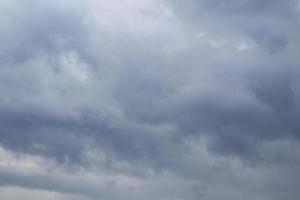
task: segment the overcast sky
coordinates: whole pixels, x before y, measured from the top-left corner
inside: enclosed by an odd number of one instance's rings
[[[300,33],[300,0],[0,0],[0,200],[221,200],[299,200],[300,196]]]

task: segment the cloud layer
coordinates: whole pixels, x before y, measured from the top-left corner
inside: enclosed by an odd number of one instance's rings
[[[70,2],[31,0],[0,0],[0,193],[8,200],[28,199],[79,200],[149,199],[208,200],[226,199],[297,200],[300,194],[297,188],[300,179],[299,106],[299,60],[300,42],[299,38],[300,2],[296,0],[231,0],[227,1],[213,0],[182,0],[168,1],[150,0],[74,1]]]

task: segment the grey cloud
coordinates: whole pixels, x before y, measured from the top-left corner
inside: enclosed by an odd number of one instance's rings
[[[51,146],[53,141],[54,151],[61,150],[66,151],[66,155],[81,155],[76,150],[80,145],[68,137],[61,141],[68,141],[69,145],[55,139],[66,135],[95,138],[96,143],[103,145],[108,145],[127,158],[151,157],[152,161],[160,163],[160,159],[155,160],[156,155],[163,155],[162,149],[165,144],[160,142],[160,137],[154,137],[143,128],[148,125],[153,126],[168,124],[179,129],[171,131],[171,136],[162,137],[170,142],[171,148],[177,144],[172,142],[172,137],[179,141],[187,134],[200,135],[204,132],[212,132],[222,153],[227,151],[223,148],[228,148],[235,153],[250,152],[256,147],[247,141],[257,142],[262,139],[276,138],[290,132],[290,127],[284,126],[281,116],[285,115],[289,116],[288,110],[292,108],[294,100],[294,92],[291,87],[289,72],[272,73],[275,63],[257,58],[256,54],[249,56],[253,63],[247,65],[247,70],[254,71],[254,75],[248,80],[243,72],[235,72],[235,68],[227,67],[227,65],[243,65],[244,60],[239,61],[239,54],[231,52],[237,62],[219,63],[207,57],[205,61],[196,54],[187,55],[183,57],[179,55],[182,51],[170,56],[171,62],[162,56],[166,54],[161,50],[154,52],[150,50],[157,47],[144,41],[135,41],[131,36],[127,42],[121,42],[119,32],[113,38],[121,43],[116,46],[104,51],[100,58],[95,58],[93,63],[101,69],[108,68],[109,72],[108,80],[97,78],[101,76],[101,71],[95,71],[95,65],[89,67],[94,76],[93,85],[107,84],[107,88],[100,86],[104,91],[88,85],[81,88],[81,84],[71,80],[54,85],[54,90],[44,91],[41,79],[33,79],[36,67],[30,66],[24,66],[24,71],[27,76],[25,83],[30,85],[41,95],[49,93],[59,99],[50,104],[58,110],[66,103],[71,101],[70,110],[79,109],[76,113],[77,120],[69,119],[56,119],[49,114],[40,114],[28,121],[10,111],[2,119],[7,120],[11,114],[11,122],[2,122],[8,126],[18,125],[15,133],[25,145],[24,149],[36,140]],[[76,12],[57,12],[53,14],[51,5],[49,10],[43,7],[37,11],[43,10],[41,15],[37,19],[34,14],[29,17],[28,32],[21,41],[26,42],[36,38],[37,43],[33,43],[33,47],[38,50],[40,45],[55,44],[56,35],[75,38],[76,44],[94,45],[78,36],[86,28],[82,25],[82,20]],[[101,116],[101,104],[88,98],[101,99],[103,95],[108,96],[107,105],[111,100],[116,102],[116,109],[120,109],[125,115],[114,120],[122,120],[115,128],[110,128],[114,122]],[[58,52],[45,48],[45,53],[58,58],[62,51],[74,51],[84,58],[84,53],[88,47],[79,45]],[[60,71],[61,66],[46,60],[43,68],[49,68],[46,73],[58,74],[58,78],[66,78]],[[29,105],[36,108],[32,94],[23,96],[17,94],[11,94],[5,89],[7,96],[20,98],[21,104],[29,99]],[[13,140],[14,134],[3,133],[5,143],[9,145]],[[236,82],[232,81],[234,75],[220,76],[216,73],[226,73],[226,69],[241,79]],[[122,62],[118,67],[114,58],[110,58],[109,51],[114,52]],[[85,120],[82,111],[96,108],[96,119],[88,111]],[[6,83],[19,81],[7,71]],[[170,73],[174,73],[178,80],[164,80]],[[40,112],[38,107],[36,111],[32,110],[25,112],[25,116],[37,115],[33,112]],[[192,73],[177,73],[172,70],[183,70],[187,67]],[[87,95],[85,103],[81,103],[80,95],[81,91]],[[260,77],[260,67],[267,72],[269,77]],[[33,52],[29,49],[15,48],[23,54]],[[40,20],[48,22],[45,31],[43,26],[37,26]],[[131,52],[122,52],[124,45],[132,48]],[[20,136],[19,128],[24,129],[24,136]],[[286,64],[286,59],[281,58],[282,65]],[[26,87],[21,80],[20,85],[27,91]],[[90,128],[88,132],[81,131],[86,127]],[[31,48],[30,45],[23,44],[24,48]],[[201,51],[201,47],[194,47],[195,50]],[[215,67],[224,66],[215,72]],[[180,59],[187,59],[191,62],[184,62]],[[260,64],[261,61],[266,62],[266,66]],[[191,86],[195,90],[185,90]],[[58,151],[55,155],[65,155]],[[183,85],[177,85],[181,80]],[[103,63],[102,58],[108,60]],[[237,93],[244,94],[238,97]],[[44,110],[46,105],[41,105]],[[45,71],[41,68],[41,74]],[[206,90],[203,94],[200,90]],[[109,116],[111,113],[103,113]],[[240,87],[234,85],[239,83]],[[200,87],[205,84],[205,88]],[[201,77],[197,78],[198,73]]]
[[[223,34],[245,34],[251,37],[260,45],[269,51],[274,53],[286,49],[289,44],[295,42],[295,36],[293,36],[293,32],[298,32],[299,15],[298,6],[299,2],[295,0],[287,1],[280,0],[272,1],[266,1],[256,0],[258,1],[239,0],[225,1],[194,1],[192,0],[187,2],[179,1],[175,1],[175,3],[171,3],[183,17],[189,19],[186,21],[193,21],[190,25],[196,24],[195,28],[199,30],[203,29],[206,30],[212,29],[213,34],[218,34],[217,30]],[[211,26],[211,25],[218,22],[219,26]]]
[[[62,48],[72,48],[72,45],[77,45],[76,42],[78,38],[83,37],[82,29],[83,31],[83,26],[80,14],[69,9],[61,7],[58,3],[53,3],[45,2],[45,3],[29,1],[18,4],[10,3],[4,1],[1,6],[1,9],[6,11],[3,14],[3,23],[7,25],[7,29],[2,31],[1,42],[1,61],[3,66],[7,62],[18,65],[44,51],[54,54],[62,50]]]
[[[0,60],[1,65],[0,74],[1,113],[0,118],[0,145],[17,153],[37,155],[54,160],[61,165],[83,167],[87,170],[106,170],[112,173],[141,177],[146,182],[152,179],[161,181],[140,195],[147,200],[158,190],[161,199],[181,198],[192,199],[218,199],[222,196],[238,199],[248,194],[249,198],[278,199],[295,199],[299,195],[294,186],[298,181],[288,184],[288,180],[268,186],[275,178],[291,177],[289,170],[297,176],[298,164],[291,161],[295,158],[290,151],[279,153],[286,166],[279,166],[276,149],[289,148],[289,143],[269,148],[273,141],[294,141],[294,152],[299,152],[299,126],[297,120],[299,116],[298,66],[296,51],[299,50],[297,1],[251,1],[245,0],[215,1],[165,1],[164,5],[145,0],[146,9],[136,12],[140,5],[134,3],[133,9],[129,4],[120,10],[118,1],[112,4],[101,2],[98,19],[87,5],[91,1],[66,4],[55,1],[25,1],[21,3],[4,1],[0,3],[3,18],[0,22]],[[3,185],[15,185],[95,196],[96,187],[81,189],[82,185],[66,188],[62,185],[51,188],[45,177],[25,177],[20,174],[3,174]],[[189,141],[205,140],[208,151],[205,160],[194,151]],[[242,177],[233,172],[231,157],[239,160],[255,177],[249,184],[246,179],[252,177],[238,167],[237,171]],[[101,161],[87,156],[90,151],[102,151],[106,158]],[[160,11],[161,6],[168,11],[159,19],[151,12]],[[224,158],[221,163],[208,163],[216,157]],[[160,191],[166,181],[170,191]],[[121,15],[110,14],[110,5]],[[272,170],[269,175],[266,171],[268,164]],[[233,189],[240,185],[241,190],[237,192]],[[183,188],[173,195],[171,191]],[[37,179],[42,186],[33,184]],[[129,24],[134,18],[134,28]],[[137,20],[144,17],[143,24]],[[174,184],[167,182],[176,179]],[[204,145],[196,142],[195,146]],[[229,186],[224,186],[228,180]]]

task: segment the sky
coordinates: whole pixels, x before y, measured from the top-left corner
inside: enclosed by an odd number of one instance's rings
[[[298,200],[300,196],[300,59],[300,0],[94,0],[0,0],[0,200],[221,200]]]

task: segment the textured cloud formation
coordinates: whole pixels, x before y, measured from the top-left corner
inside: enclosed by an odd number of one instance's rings
[[[300,196],[298,188],[300,177],[300,127],[298,121],[300,114],[299,70],[300,32],[300,2],[296,0],[174,0],[124,0],[99,1],[93,0],[66,1],[50,0],[0,0],[0,199],[15,200],[21,199],[86,200],[102,199],[107,200],[127,199],[188,200],[248,199],[275,200],[297,200]]]

